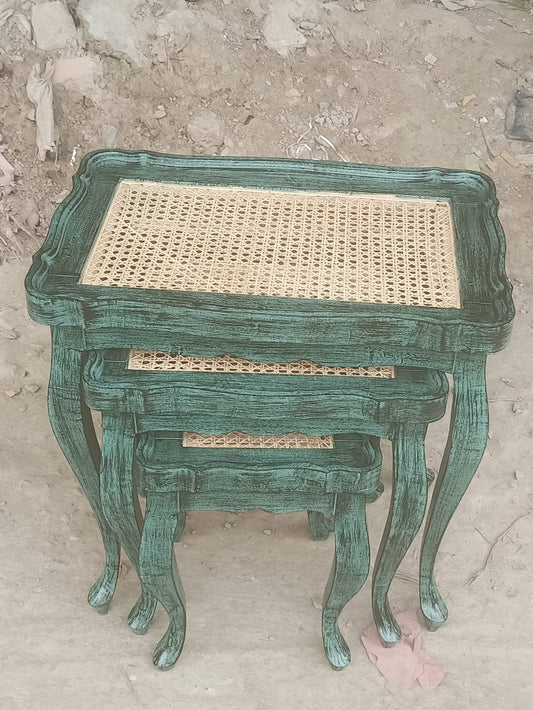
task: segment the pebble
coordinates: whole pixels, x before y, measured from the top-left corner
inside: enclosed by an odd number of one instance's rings
[[[158,105],[156,109],[153,114],[154,118],[159,119],[161,119],[167,116],[167,113],[163,105]]]
[[[25,389],[29,392],[31,393],[35,393],[39,391],[40,389],[40,385],[36,383],[31,383],[27,385],[25,385]]]
[[[272,530],[270,529],[264,529],[263,532],[265,535],[270,535],[272,534]]]
[[[187,134],[189,139],[201,149],[211,150],[222,145],[224,141],[225,126],[223,121],[211,110],[207,109],[194,116],[187,125]]]
[[[300,48],[305,46],[307,41],[305,36],[298,29],[290,16],[283,0],[273,0],[270,4],[268,12],[264,20],[262,28],[262,32],[266,46],[277,53],[282,56],[286,56],[294,49]]]
[[[232,527],[231,523],[227,522],[225,522],[223,526],[225,530],[226,529],[230,529]]]
[[[31,21],[35,43],[39,49],[50,51],[64,49],[70,46],[77,47],[77,32],[72,17],[62,2],[56,1],[33,5]]]

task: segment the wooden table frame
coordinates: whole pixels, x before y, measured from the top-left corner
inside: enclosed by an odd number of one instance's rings
[[[447,619],[447,610],[434,579],[434,564],[439,545],[450,520],[477,469],[485,448],[488,431],[488,408],[485,381],[486,355],[504,348],[510,337],[514,312],[511,287],[504,269],[505,240],[497,215],[497,203],[493,182],[483,174],[435,169],[395,169],[332,162],[214,157],[181,157],[142,152],[98,151],[85,156],[74,179],[73,190],[56,211],[46,241],[37,253],[26,280],[29,313],[34,320],[52,327],[52,363],[49,396],[49,413],[55,435],[86,494],[100,526],[106,552],[106,568],[89,595],[90,604],[105,612],[115,581],[119,547],[103,515],[99,492],[99,451],[89,412],[81,399],[81,371],[87,350],[111,348],[143,348],[207,357],[230,354],[252,360],[275,362],[308,359],[331,366],[407,365],[442,370],[453,375],[454,389],[449,438],[432,498],[423,540],[420,564],[420,594],[422,610],[430,629],[436,629]],[[280,189],[390,194],[451,201],[454,226],[462,308],[448,309],[268,297],[162,291],[85,286],[78,283],[83,265],[112,197],[115,184],[123,179]],[[130,625],[147,614],[137,607],[130,616]]]

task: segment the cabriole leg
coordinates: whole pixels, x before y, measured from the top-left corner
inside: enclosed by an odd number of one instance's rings
[[[335,554],[323,601],[322,630],[324,647],[327,658],[334,669],[339,670],[349,664],[351,657],[349,648],[339,629],[338,622],[339,615],[345,606],[359,591],[367,578],[369,570],[369,547],[366,520],[366,497],[359,495],[346,493],[337,494],[335,516]]]
[[[327,540],[332,529],[328,523],[329,523],[328,517],[323,513],[315,511],[308,511],[308,521],[312,539],[316,541],[322,541]]]
[[[170,621],[167,631],[158,644],[153,657],[154,665],[163,670],[168,670],[175,664],[183,648],[186,626],[185,597],[173,551],[173,544],[180,517],[177,494],[173,492],[162,493],[147,491],[147,505],[140,552],[140,573],[143,583],[162,604],[168,613]]]
[[[82,353],[62,345],[60,328],[52,328],[52,348],[51,371],[48,398],[48,408],[51,425],[58,443],[77,478],[90,504],[101,532],[105,553],[105,566],[102,573],[89,592],[88,601],[99,613],[106,613],[117,583],[120,554],[120,546],[104,515],[100,498],[99,479],[100,451],[89,409],[83,404],[81,393],[81,377]]]
[[[374,618],[382,643],[387,647],[398,641],[401,636],[401,631],[391,611],[388,599],[388,592],[393,578],[402,560],[418,531],[422,522],[425,510],[427,497],[427,480],[424,442],[425,426],[420,426],[401,424],[396,427],[393,438],[393,456],[394,478],[391,505],[389,515],[377,557],[374,571],[372,596]]]
[[[422,545],[420,567],[420,598],[422,611],[429,629],[436,630],[447,620],[448,611],[434,580],[434,564],[441,541],[448,525],[460,501],[467,489],[479,465],[485,449],[488,433],[488,408],[485,377],[485,358],[481,357],[476,362],[459,362],[454,374],[454,390],[449,437],[440,470],[432,497]]]
[[[134,431],[133,418],[128,415],[118,415],[103,413],[102,419],[103,427],[103,440],[100,479],[102,505],[105,516],[135,568],[139,571],[139,552],[141,535],[139,527],[140,512],[133,481],[132,468],[134,449]],[[129,614],[128,623],[134,632],[141,634],[146,632],[155,611],[157,601],[151,593],[143,587],[138,601]]]

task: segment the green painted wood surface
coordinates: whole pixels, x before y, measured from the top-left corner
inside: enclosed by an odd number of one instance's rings
[[[400,453],[394,460],[395,488],[403,491],[401,502],[403,517],[399,517],[396,497],[384,539],[387,549],[380,554],[375,570],[374,614],[384,642],[392,642],[385,620],[395,625],[386,597],[393,575],[420,525],[425,508],[427,484],[424,457],[424,439],[427,423],[444,416],[448,381],[441,372],[399,367],[393,380],[304,376],[212,375],[204,373],[146,372],[127,369],[127,353],[113,350],[90,354],[83,372],[84,399],[90,407],[131,418],[140,434],[138,456],[141,466],[140,486],[145,493],[179,493],[188,509],[229,509],[236,512],[259,506],[276,513],[294,509],[294,495],[299,494],[302,508],[313,511],[312,532],[316,538],[327,538],[327,529],[318,514],[330,513],[333,493],[371,496],[379,490],[378,478],[359,479],[357,463],[345,455],[358,442],[369,454],[377,450],[377,436],[389,436]],[[280,451],[276,459],[266,459],[263,450],[182,449],[179,435],[170,431],[177,421],[195,425],[192,430],[219,434],[238,429],[254,434],[283,433],[295,429],[318,435],[335,432],[338,426],[351,433],[336,435],[336,450]],[[349,657],[334,624],[329,623],[329,656],[338,667]],[[168,422],[168,433],[152,434],[162,420]],[[422,470],[424,488],[412,485]],[[352,433],[363,430],[370,438]],[[115,437],[113,446],[119,446],[120,437]],[[321,495],[329,495],[325,506]],[[143,413],[163,411],[166,415]],[[160,450],[153,451],[155,440]]]
[[[372,596],[374,619],[382,642],[386,645],[391,645],[401,638],[401,631],[392,613],[388,599],[389,588],[396,572],[405,554],[414,540],[422,522],[426,506],[428,480],[425,461],[424,442],[426,429],[423,424],[398,424],[393,441],[393,462],[394,476],[389,515],[374,568]]]
[[[121,330],[126,322],[133,330],[158,323],[151,336],[172,334],[175,346],[194,337],[226,340],[234,344],[266,342],[308,343],[343,341],[348,344],[363,342],[372,347],[391,344],[457,352],[491,352],[506,345],[514,312],[510,286],[504,271],[504,237],[496,214],[497,204],[493,182],[481,174],[447,170],[383,168],[337,163],[240,158],[200,158],[117,151],[101,151],[86,155],[74,180],[74,191],[57,210],[46,241],[36,258],[27,280],[31,316],[45,324],[81,326],[90,332],[102,329]],[[233,296],[80,286],[77,282],[85,260],[113,194],[114,187],[122,178],[194,184],[231,185],[277,189],[352,191],[360,193],[382,193],[450,200],[457,234],[456,246],[461,288],[461,310],[331,302],[300,299]],[[163,348],[162,341],[152,342],[153,348]]]
[[[504,269],[505,239],[496,213],[498,205],[492,180],[477,173],[431,169],[403,169],[310,161],[290,161],[263,159],[181,157],[138,152],[101,151],[85,156],[74,179],[73,190],[55,213],[46,241],[36,255],[26,280],[29,313],[35,320],[53,327],[52,394],[50,413],[56,436],[90,501],[102,531],[107,558],[103,576],[91,592],[91,602],[104,611],[115,583],[117,543],[104,518],[98,491],[97,451],[80,394],[81,359],[91,349],[140,347],[203,356],[230,354],[268,362],[307,359],[331,365],[391,364],[440,369],[453,374],[456,393],[468,393],[453,407],[448,446],[427,521],[422,555],[421,578],[422,607],[432,629],[439,625],[447,615],[433,578],[434,558],[447,525],[473,475],[485,446],[488,421],[484,379],[485,355],[507,345],[514,315],[510,285]],[[289,299],[152,291],[81,286],[76,282],[118,180],[125,178],[204,184],[288,189],[367,192],[450,200],[455,225],[462,308],[456,310]],[[62,398],[65,391],[68,402],[62,412]]]
[[[365,512],[366,501],[380,491],[381,456],[377,439],[357,435],[341,438],[334,450],[293,450],[251,449],[247,450],[183,448],[178,433],[161,432],[143,435],[138,442],[136,462],[147,498],[146,516],[140,552],[139,572],[143,583],[163,604],[169,615],[170,625],[153,654],[156,667],[167,669],[173,665],[181,652],[185,634],[185,601],[172,550],[180,511],[209,509],[239,511],[260,508],[275,512],[303,511],[309,507],[334,516],[335,554],[323,601],[322,632],[326,655],[334,669],[341,669],[350,662],[350,651],[338,627],[338,616],[365,582],[369,569],[369,551]],[[119,426],[118,418],[106,418],[105,426]],[[118,431],[112,440],[115,447],[124,441]]]
[[[153,372],[127,370],[127,353],[118,351],[91,353],[83,375],[83,390],[85,401],[92,409],[136,413],[138,417],[138,428],[161,429],[178,429],[217,434],[238,430],[261,435],[286,433],[294,430],[313,435],[357,432],[385,436],[393,423],[405,421],[434,422],[444,416],[448,386],[446,377],[440,372],[421,369],[398,367],[394,379],[363,378],[326,376],[274,376],[266,375]]]

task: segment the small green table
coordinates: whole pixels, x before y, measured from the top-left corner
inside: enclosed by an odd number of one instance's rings
[[[445,621],[448,613],[433,578],[434,562],[443,534],[481,459],[488,434],[488,409],[485,382],[485,356],[506,346],[510,336],[514,312],[510,285],[504,270],[505,239],[498,218],[494,184],[483,174],[435,169],[400,169],[327,162],[216,157],[182,157],[142,152],[98,151],[85,156],[74,179],[73,191],[58,208],[43,246],[36,255],[26,281],[29,313],[34,320],[52,327],[52,360],[49,411],[54,432],[90,502],[101,529],[107,558],[106,570],[90,592],[90,604],[104,610],[112,592],[119,547],[103,515],[99,492],[99,450],[89,413],[81,395],[81,371],[87,351],[109,348],[140,348],[208,357],[230,354],[250,360],[273,362],[308,360],[331,366],[403,365],[441,370],[453,374],[454,390],[449,438],[432,499],[422,547],[420,574],[421,606],[429,627],[435,629]],[[142,198],[145,183],[240,190],[262,190],[284,198],[288,192],[297,206],[292,212],[278,206],[274,223],[281,236],[301,213],[298,196],[314,195],[307,213],[324,220],[319,194],[344,196],[331,215],[336,227],[327,233],[332,244],[342,232],[345,246],[332,254],[326,237],[312,244],[320,257],[317,278],[297,244],[280,264],[285,268],[285,284],[294,282],[293,272],[310,275],[303,287],[292,292],[262,291],[261,275],[278,259],[276,249],[265,252],[268,258],[258,264],[257,292],[245,293],[237,266],[246,257],[246,250],[230,253],[222,271],[231,267],[237,293],[216,284],[212,291],[160,287],[147,277],[147,287],[79,283],[89,255],[106,219],[113,219],[112,205],[123,181],[138,186]],[[444,298],[434,284],[442,264],[432,262],[431,252],[424,268],[420,269],[417,238],[399,248],[379,235],[400,235],[408,219],[410,235],[422,235],[426,229],[439,236],[447,208],[451,216],[443,229],[453,229],[451,262],[458,278],[458,302]],[[356,288],[366,287],[359,299],[327,288],[344,268],[351,229],[345,202],[354,203],[353,194],[372,203],[406,200],[406,206],[365,207],[361,212],[365,247],[351,262],[360,278]],[[410,296],[410,286],[435,293],[438,301],[428,306]],[[181,258],[173,256],[174,263],[154,261],[152,272],[180,271]],[[372,261],[372,238],[378,239],[381,262]],[[116,229],[127,237],[128,209]],[[251,195],[245,219],[255,212],[257,195]],[[123,264],[123,274],[135,269],[136,257]],[[169,225],[180,218],[171,209],[166,216]],[[244,218],[242,212],[231,228],[236,231]],[[396,279],[398,269],[405,275],[404,281]],[[267,215],[262,224],[274,224]],[[420,210],[410,207],[419,200]]]

